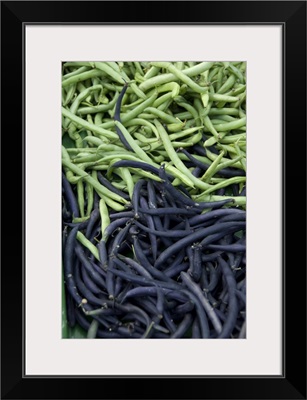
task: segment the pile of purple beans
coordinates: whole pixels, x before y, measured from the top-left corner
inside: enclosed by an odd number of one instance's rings
[[[102,233],[98,195],[90,218],[82,222],[72,223],[72,213],[76,202],[74,190],[63,174],[63,252],[67,315],[68,325],[73,327],[77,324],[87,331],[87,338],[196,338],[246,338],[245,310],[246,304],[246,211],[234,206],[231,197],[221,201],[196,203],[183,188],[173,186],[162,165],[158,172],[162,182],[141,178],[135,185],[132,199],[125,211],[109,211],[110,223]],[[96,254],[77,237],[81,234],[96,248]]]

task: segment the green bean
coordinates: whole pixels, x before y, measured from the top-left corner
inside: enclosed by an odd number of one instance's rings
[[[185,128],[188,129],[189,129],[195,126],[196,123],[194,119],[190,119],[186,121],[185,122]],[[202,128],[205,133],[205,128],[203,125],[203,128]]]
[[[158,176],[151,173],[147,171],[140,169],[129,167],[129,171],[130,170],[136,174],[140,177],[143,177],[148,179],[158,181],[156,182],[161,182],[161,180]]]
[[[216,154],[208,150],[207,148],[206,153],[209,160],[213,161],[215,160],[217,156]],[[238,168],[242,169],[241,168],[241,166],[240,162],[239,162],[232,163],[232,166]],[[228,162],[229,160],[230,159],[224,158],[222,158],[222,162]]]
[[[86,185],[87,203],[86,215],[89,217],[93,209],[94,201],[94,190],[92,185],[87,182],[86,181],[85,187]],[[97,178],[97,175],[96,171],[92,171],[92,176],[94,179]]]
[[[118,203],[112,199],[111,199],[108,197],[104,197],[104,199],[107,205],[112,209],[116,211],[123,211],[127,208],[123,205]]]
[[[181,81],[185,83],[187,85],[193,90],[198,93],[203,93],[207,91],[209,87],[202,87],[197,84],[191,79],[182,71],[178,69],[172,64],[169,62],[156,62],[151,64],[168,70],[177,78]]]
[[[177,69],[182,70],[184,69],[184,62],[176,62],[174,63]]]
[[[65,100],[63,98],[63,106],[65,106],[69,104],[73,98],[75,94],[76,90],[76,84],[73,84],[67,87],[68,90],[66,95]]]
[[[212,83],[212,79],[217,75],[220,69],[220,67],[218,66],[209,70],[208,78],[208,82],[211,83]]]
[[[218,201],[225,200],[225,196],[215,195],[206,195],[202,194],[198,196],[192,196],[193,200],[198,201],[206,201],[204,202]],[[239,206],[245,206],[246,204],[246,196],[231,196],[231,198],[234,202],[234,204],[232,205]]]
[[[203,126],[199,126],[191,128],[184,130],[183,130],[180,132],[174,133],[169,135],[169,138],[171,141],[176,140],[183,137],[191,135],[196,132],[203,128],[201,127]]]
[[[134,137],[140,141],[141,142],[145,144],[155,143],[159,140],[155,137],[153,138],[149,138],[141,134],[136,132],[135,134],[134,132]]]
[[[188,111],[184,111],[184,112],[177,113],[176,112],[175,117],[181,120],[187,119],[191,119],[192,118],[192,114],[189,112]]]
[[[63,64],[63,68],[70,67],[80,67],[84,66],[92,68],[94,67],[94,64],[91,62],[67,62]]]
[[[226,81],[224,83],[217,91],[217,93],[222,94],[224,94],[231,89],[234,85],[236,81],[236,76],[234,75],[230,75]]]
[[[216,173],[221,170],[227,168],[236,164],[241,160],[243,156],[241,155],[235,158],[231,159],[224,161],[218,165],[216,169]]]
[[[140,161],[140,159],[137,155],[130,152],[122,152],[121,154],[120,152],[121,159],[124,160]],[[115,152],[108,155],[104,156],[102,160],[105,162],[109,162],[113,160],[118,156],[119,152]],[[153,165],[153,163],[151,160],[150,164]],[[146,162],[148,162],[147,160]]]
[[[66,177],[71,184],[73,182],[71,181],[75,179],[74,173],[67,168],[64,168],[66,176]],[[63,145],[62,147],[62,160],[66,161],[71,162],[70,156],[69,155],[65,147]]]
[[[173,123],[178,123],[178,120],[170,115],[162,111],[152,107],[147,107],[146,110],[146,112],[151,112],[155,117],[159,117],[161,119],[165,122],[170,124]]]
[[[238,176],[239,177],[234,177],[226,179],[219,183],[215,185],[210,186],[210,187],[202,193],[205,195],[211,193],[219,189],[229,186],[233,184],[244,182],[246,181],[246,177]]]
[[[80,73],[88,71],[90,67],[88,66],[82,66],[78,68],[71,72],[64,75],[63,74],[62,80],[64,80],[70,78],[72,76],[74,76],[80,74]]]
[[[75,75],[63,81],[62,82],[62,87],[65,87],[79,82],[84,81],[90,78],[102,76],[106,75],[104,73],[104,72],[98,69],[92,69],[92,70],[81,73],[77,75]]]
[[[82,92],[88,88],[81,82],[78,82],[77,85],[77,89],[79,93]]]
[[[83,181],[81,180],[80,179],[77,183],[77,197],[80,214],[81,217],[83,217],[85,216],[84,209],[84,190]]]
[[[211,109],[209,112],[209,116],[220,115],[227,115],[238,116],[239,114],[239,110],[236,108],[221,108],[223,109],[215,108],[211,108]]]
[[[125,199],[107,189],[91,176],[80,168],[75,165],[70,161],[68,161],[66,157],[62,158],[62,164],[69,169],[74,173],[82,178],[87,182],[91,184],[97,192],[99,194],[103,196],[106,196],[112,199],[121,203],[126,204],[127,202]]]
[[[92,166],[92,169],[98,171],[103,171],[101,170],[106,171],[108,169],[108,165],[106,164],[102,164],[98,165],[96,164]]]
[[[66,149],[69,154],[78,154],[83,152],[84,150],[84,148],[66,148]],[[96,148],[86,148],[87,152],[87,154],[96,152],[97,151]]]
[[[151,66],[145,74],[144,77],[145,80],[149,79],[155,76],[159,73],[160,69],[159,67]]]
[[[76,237],[82,245],[88,249],[98,261],[100,261],[99,257],[99,253],[97,248],[96,248],[94,244],[93,244],[85,237],[81,231],[78,231]]]
[[[242,110],[240,106],[239,107],[239,117],[242,118],[246,116],[246,113]]]
[[[102,119],[104,115],[103,113],[99,112],[100,113],[96,113],[94,117],[94,123],[95,125],[99,125],[102,124]]]
[[[213,118],[212,117],[211,122],[214,127],[219,124],[225,124],[223,123],[228,122],[230,121],[225,121],[219,118]]]
[[[174,98],[174,101],[180,106],[184,108],[191,113],[197,125],[200,125],[201,121],[200,120],[199,115],[197,111],[191,104],[187,103],[183,97],[182,96],[178,96]]]
[[[155,90],[159,93],[166,92],[171,92],[171,97],[173,98],[179,95],[180,89],[180,85],[176,82],[171,82],[159,86],[154,89]],[[152,90],[151,92],[148,93],[149,96],[153,94]]]
[[[247,158],[243,156],[245,155],[243,155],[241,150],[238,144],[238,143],[235,142],[234,144],[234,148],[238,156],[242,156],[241,157],[240,161],[243,169],[246,173],[246,162],[245,159]]]
[[[225,153],[224,151],[221,151],[219,155],[216,158],[211,164],[204,174],[200,179],[206,182],[209,182],[212,176],[216,173],[217,167],[222,159]]]
[[[193,175],[185,165],[180,159],[171,142],[167,133],[160,122],[156,119],[155,118],[154,122],[158,130],[161,139],[164,145],[166,151],[172,161],[178,170],[189,178],[193,184],[193,185],[189,185],[193,187],[194,187],[194,185],[198,187],[201,189],[208,189],[209,185],[201,181]]]
[[[167,100],[166,101],[159,105],[157,109],[163,112],[168,111],[169,111],[169,107],[172,103],[173,100],[171,98]]]
[[[221,123],[234,121],[237,119],[234,117],[229,115],[225,115],[221,114],[223,115],[218,115],[216,119],[213,119],[211,120],[214,126],[215,125],[217,124],[216,121],[220,121],[217,123]]]
[[[130,146],[140,159],[146,162],[152,163],[152,161],[142,149],[138,146],[133,138],[124,126],[119,121],[115,121],[115,125],[120,129],[123,135],[127,141]]]
[[[188,138],[184,139],[182,143],[191,143],[191,145],[197,144],[201,139],[202,141],[202,133],[203,132],[199,131],[197,133]],[[172,141],[173,144],[176,143]]]
[[[198,115],[198,119],[200,122],[200,123],[204,124],[204,118],[208,115],[209,111],[208,107],[209,103],[208,103],[206,107],[201,101],[200,99],[194,99],[193,105],[194,105],[195,110],[196,110]]]
[[[70,138],[75,141],[75,146],[78,147],[83,147],[82,143],[82,139],[79,133],[78,131],[77,133],[77,128],[74,124],[70,124],[70,125],[67,132]]]
[[[227,123],[215,125],[214,127],[216,130],[217,131],[221,132],[228,131],[240,128],[246,125],[246,117],[243,118],[235,120]]]
[[[243,102],[246,98],[246,91],[243,93],[242,93],[238,100],[234,105],[234,107],[239,108]]]
[[[148,107],[155,101],[157,97],[157,92],[150,97],[142,103],[129,112],[121,116],[121,123],[125,123],[138,116],[143,111]],[[99,126],[102,128],[106,129],[114,126],[116,122],[112,121],[109,121]]]
[[[88,329],[87,334],[87,339],[95,339],[97,337],[98,327],[99,329],[99,324],[98,320],[92,319],[92,320]]]
[[[73,224],[74,223],[78,223],[83,222],[89,219],[89,216],[84,216],[86,217],[77,217],[76,219],[76,217],[72,219]]]
[[[246,85],[241,85],[236,88],[234,87],[233,86],[232,90],[224,94],[228,95],[235,96],[236,96],[242,93],[246,90]]]
[[[237,155],[237,153],[233,145],[234,144],[229,145],[218,143],[216,147],[219,149],[221,149],[225,151],[225,153],[229,153],[230,158],[233,155]],[[242,150],[244,150],[243,148]]]
[[[99,209],[101,221],[101,234],[103,237],[105,229],[109,226],[110,222],[109,212],[105,201],[102,197],[99,202]]]
[[[176,141],[172,141],[172,145],[174,148],[175,149],[180,148],[184,148],[193,146],[196,143],[194,142],[190,140],[191,141],[184,141],[180,142]],[[200,140],[199,138],[198,142]]]
[[[121,74],[121,69],[117,63],[118,62],[111,62],[105,61],[105,65],[106,64],[112,68],[114,70],[120,74]]]
[[[184,69],[182,72],[189,77],[193,77],[194,76],[199,75],[210,69],[214,64],[213,62],[201,62],[192,67]]]
[[[137,71],[134,77],[134,80],[137,81],[135,82],[139,84],[143,82],[144,82],[145,78],[144,80],[144,75],[142,75]]]
[[[204,124],[205,126],[214,137],[216,140],[217,142],[219,139],[219,135],[217,131],[213,125],[208,115],[204,119]]]
[[[131,174],[128,168],[121,167],[117,169],[117,173],[122,179],[125,182],[130,199],[132,199],[133,192],[134,188],[134,182],[133,182]],[[114,162],[120,161],[122,159],[118,158],[113,160],[115,161]]]
[[[234,134],[232,135],[230,134],[220,139],[220,143],[230,144],[236,142],[234,141],[240,140],[245,141],[246,139],[246,134]]]
[[[93,92],[95,102],[98,103],[99,103],[100,96],[101,96],[103,92],[103,88],[101,80],[96,77],[95,77],[91,79],[92,84],[91,86],[101,85],[102,89],[101,89],[99,94],[97,91]]]
[[[81,107],[79,108],[77,113],[80,115],[90,114],[102,112],[105,112],[111,109],[115,106],[119,94],[117,91],[114,95],[114,96],[111,101],[107,104],[97,105],[86,107]]]
[[[121,70],[117,64],[113,62],[108,62],[109,66],[114,69],[115,72],[119,73],[122,78],[122,80],[124,80],[129,83],[132,90],[136,95],[138,97],[144,100],[148,97],[144,94],[144,92],[134,83],[136,82],[131,81],[127,74],[125,73],[124,69]],[[135,73],[135,71],[133,74],[134,77]]]
[[[105,143],[102,139],[94,136],[87,136],[83,138],[83,141],[85,141],[89,144],[92,144],[98,147],[99,146]]]
[[[80,164],[92,162],[97,161],[101,158],[101,155],[97,154],[85,154],[83,153],[79,154],[71,160],[75,164]],[[80,168],[80,165],[79,166]]]
[[[142,103],[143,101],[143,99],[139,98],[137,98],[137,100],[128,104],[124,104],[124,99],[122,101],[122,105],[121,109],[126,112],[127,109],[132,108],[133,108],[138,105]],[[125,99],[126,94],[125,93],[124,97]]]
[[[138,87],[145,92],[153,87],[159,86],[165,83],[171,82],[177,79],[176,74],[175,76],[173,73],[161,74],[153,77],[145,81]],[[198,75],[205,71],[210,69],[213,64],[212,62],[204,62],[198,64],[191,68],[187,68],[182,71],[178,70],[188,77],[190,77]],[[157,63],[150,63],[154,66],[158,67]]]
[[[126,123],[125,124],[126,128],[127,127],[135,125],[143,125],[149,127],[155,135],[157,139],[159,139],[159,135],[157,130],[156,127],[152,123],[145,119],[140,118],[136,118],[131,120]]]
[[[144,74],[143,70],[139,62],[134,62],[134,65],[136,70],[139,74],[143,76]]]
[[[117,139],[117,134],[113,132],[109,131],[105,129],[100,126],[97,126],[93,124],[91,124],[79,117],[75,115],[68,110],[63,107],[62,108],[62,114],[78,125],[99,135],[104,136],[111,139]]]
[[[94,91],[101,90],[103,86],[99,85],[95,85],[88,88],[81,92],[76,98],[70,107],[70,112],[74,114],[76,114],[77,111],[80,104],[88,95]],[[67,119],[64,123],[64,127],[67,127],[69,122],[69,119]],[[68,123],[66,122],[67,120],[68,122]]]
[[[228,96],[223,94],[213,93],[215,94],[210,94],[209,97],[210,100],[215,101],[233,102],[237,102],[239,99],[238,97],[230,96]]]
[[[220,67],[218,70],[217,77],[215,85],[215,90],[217,91],[221,88],[223,80],[224,74],[224,67]]]
[[[125,83],[123,78],[121,74],[111,67],[106,63],[100,62],[95,62],[94,64],[96,68],[102,71],[109,76],[118,83],[123,84]]]
[[[233,73],[235,77],[239,79],[241,83],[244,83],[245,81],[245,79],[243,75],[241,70],[237,68],[232,64],[229,64],[228,68],[231,72],[232,73]]]
[[[170,132],[174,132],[174,133],[183,130],[181,129],[185,126],[185,122],[182,122],[180,121],[176,123],[167,124],[167,131]]]
[[[166,159],[161,155],[156,156],[151,153],[150,152],[151,158],[152,156],[153,161],[159,164],[160,164]]]
[[[193,157],[205,164],[211,164],[212,160],[207,157],[198,155],[199,154],[193,154]],[[179,158],[183,161],[189,161],[189,158],[184,154],[179,152],[178,155]],[[168,157],[168,153],[164,150],[162,150],[161,149],[160,154],[166,158]]]
[[[170,92],[167,93],[157,98],[153,104],[153,107],[156,108],[160,106],[170,99],[172,98],[172,93]]]

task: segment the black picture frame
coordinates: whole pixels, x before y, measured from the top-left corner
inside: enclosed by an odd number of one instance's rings
[[[306,194],[306,1],[194,1],[165,2],[45,1],[1,1],[1,79],[2,91],[1,117],[1,133],[2,169],[1,180],[2,224],[1,279],[1,399],[93,399],[97,398],[128,399],[306,399]],[[283,275],[284,291],[283,314],[284,318],[283,347],[283,376],[201,376],[183,377],[179,376],[155,377],[134,376],[124,377],[24,376],[24,267],[24,233],[25,188],[24,153],[25,140],[24,117],[24,47],[23,36],[25,24],[45,24],[175,24],[281,24],[283,28],[283,105],[284,109],[283,122]],[[17,211],[11,211],[13,198],[18,199]],[[297,230],[303,225],[303,234]]]

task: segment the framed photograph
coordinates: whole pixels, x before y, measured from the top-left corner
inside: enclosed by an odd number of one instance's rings
[[[102,1],[26,2],[2,1],[1,6],[2,44],[2,158],[2,216],[10,229],[3,230],[1,295],[1,395],[3,399],[142,399],[306,399],[306,117],[306,1],[106,2]],[[13,225],[13,198],[22,199],[21,214]],[[17,225],[21,242],[15,243]],[[5,251],[12,243],[14,251]]]

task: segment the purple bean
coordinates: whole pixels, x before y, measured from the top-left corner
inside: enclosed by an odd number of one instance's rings
[[[189,314],[186,314],[181,322],[177,327],[176,331],[169,337],[173,339],[176,338],[182,338],[187,331],[190,327],[193,321],[193,317],[192,314],[188,313]]]
[[[148,270],[134,260],[128,257],[123,256],[119,254],[118,253],[118,258],[130,266],[139,274],[149,279],[152,279],[152,275],[148,272]]]
[[[239,230],[244,227],[245,227],[245,223],[239,221],[234,223],[228,222],[217,224],[206,228],[200,229],[200,230],[190,234],[183,238],[179,240],[161,253],[157,259],[155,263],[154,267],[157,268],[161,267],[166,261],[170,257],[182,248],[185,247],[194,242],[196,242],[205,237],[200,244],[203,246],[206,242],[209,234],[210,236],[218,231],[221,235]]]
[[[99,209],[94,209],[91,213],[90,217],[87,224],[85,236],[89,239],[90,236],[94,227],[95,223],[99,220],[100,220],[100,214]]]
[[[87,271],[90,277],[94,282],[97,285],[102,288],[105,288],[105,282],[101,275],[94,269],[91,263],[88,259],[83,249],[80,244],[76,244],[75,249],[75,253],[80,261],[82,265]]]
[[[76,198],[71,187],[71,186],[64,173],[62,171],[62,186],[64,190],[64,195],[67,202],[69,206],[71,212],[74,218],[76,218],[80,216],[78,203]]]
[[[200,287],[194,282],[192,280],[188,274],[184,272],[181,272],[181,277],[183,282],[190,291],[197,297],[207,314],[212,323],[213,326],[216,332],[219,334],[222,332],[222,327],[221,323],[216,314],[213,308],[208,301],[204,296]]]
[[[206,247],[209,249],[227,252],[235,252],[233,253],[241,252],[245,252],[246,250],[246,246],[242,244],[238,244],[234,243],[234,244],[225,245],[219,244],[210,244]]]
[[[153,229],[147,227],[137,221],[135,221],[134,224],[144,231],[152,234],[158,236],[166,237],[179,238],[185,237],[192,233],[194,231],[177,230],[161,231],[157,231]]]
[[[185,303],[177,306],[171,311],[172,313],[173,318],[176,319],[187,313],[191,312],[194,308],[194,303],[190,300]]]
[[[172,265],[163,271],[165,275],[169,277],[170,278],[172,278],[179,275],[181,271],[187,271],[189,264],[186,262],[181,264],[176,265]]]
[[[85,268],[81,268],[81,273],[82,279],[85,285],[94,295],[97,294],[101,293],[101,290],[90,277],[86,269]]]
[[[151,233],[149,233],[149,237],[151,245],[152,253],[154,260],[156,260],[157,254],[157,241],[156,236]],[[144,217],[147,223],[148,228],[152,229],[153,231],[155,228],[155,227],[153,219],[151,215],[145,214]],[[149,211],[149,209],[147,203],[147,202],[144,197],[141,197],[140,200],[140,204],[143,210]],[[140,208],[139,211],[140,212],[141,212]]]
[[[116,103],[114,116],[114,120],[116,121],[121,122],[120,115],[120,111],[122,99],[127,89],[128,85],[126,82],[121,92],[120,93]],[[120,140],[126,149],[133,152],[133,150],[127,141],[125,137],[121,131],[119,127],[116,126],[116,131],[118,135]]]
[[[219,257],[218,259],[221,270],[226,282],[229,296],[228,303],[228,310],[226,320],[223,325],[222,331],[219,333],[218,338],[229,338],[236,324],[238,314],[239,310],[238,305],[236,294],[236,281],[230,267],[226,261]]]
[[[130,200],[129,195],[126,193],[120,190],[113,185],[109,181],[108,179],[104,177],[100,171],[97,171],[97,177],[99,182],[105,187],[114,193],[117,194],[123,198],[127,200]],[[99,207],[98,205],[97,209]]]

